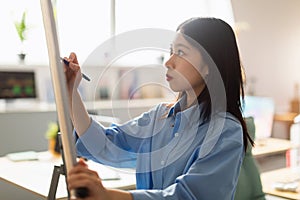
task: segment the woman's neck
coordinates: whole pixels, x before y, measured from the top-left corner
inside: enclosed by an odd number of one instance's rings
[[[204,87],[200,88],[198,91],[192,90],[186,91],[186,108],[188,108],[196,104],[198,99],[198,97],[204,89]]]

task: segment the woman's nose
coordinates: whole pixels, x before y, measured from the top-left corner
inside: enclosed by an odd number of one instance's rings
[[[165,62],[165,67],[168,68],[173,68],[174,70],[175,66],[174,60],[175,54],[171,54],[173,55],[170,55],[169,59]]]

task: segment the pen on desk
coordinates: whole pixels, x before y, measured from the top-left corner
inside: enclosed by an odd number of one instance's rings
[[[60,58],[64,63],[65,64],[68,66],[69,66],[69,61],[68,61],[65,59],[61,57]],[[85,80],[90,81],[90,78],[86,75],[83,73],[82,72],[82,76]]]

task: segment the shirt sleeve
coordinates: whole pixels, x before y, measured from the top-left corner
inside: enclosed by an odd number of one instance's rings
[[[214,199],[233,200],[236,186],[241,165],[244,155],[242,140],[234,139],[223,137],[216,145],[212,152],[211,152],[203,158],[199,158],[199,149],[190,159],[191,164],[186,173],[176,178],[175,183],[162,190],[135,190],[131,192],[135,200],[179,200],[183,199],[188,200]],[[240,128],[235,128],[238,130],[228,130],[222,134],[226,135],[230,134],[235,136],[237,131],[241,132]]]
[[[148,140],[150,140],[152,135],[154,125],[158,107],[157,107],[147,112],[143,113],[142,115],[126,123],[119,125],[114,124],[110,127],[104,127],[99,123],[92,119],[92,121],[88,129],[82,136],[78,137],[75,132],[76,143],[76,147],[78,155],[93,160],[97,162],[115,167],[135,167],[137,157],[137,153],[140,153],[142,151],[150,151],[150,147],[144,144],[149,144]]]

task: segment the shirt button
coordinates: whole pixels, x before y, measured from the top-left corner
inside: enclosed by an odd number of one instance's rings
[[[171,127],[174,127],[174,124],[171,124]]]
[[[175,137],[178,137],[179,135],[179,133],[177,131],[175,134]]]
[[[165,161],[163,159],[161,162],[161,165],[164,165],[165,163]]]

